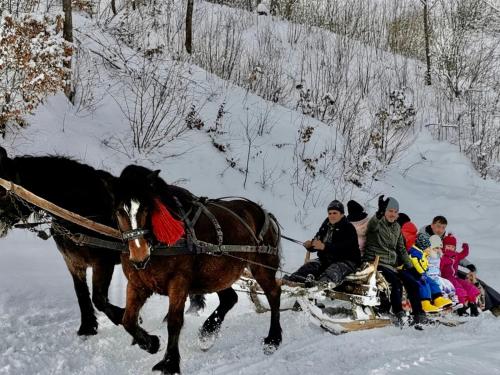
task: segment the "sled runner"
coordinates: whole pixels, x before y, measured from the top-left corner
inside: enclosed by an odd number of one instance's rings
[[[389,286],[381,274],[377,270],[378,259],[373,263],[365,263],[363,268],[355,273],[348,276],[342,284],[333,289],[323,286],[318,286],[311,288],[305,288],[303,284],[280,280],[282,287],[281,310],[301,310],[307,313],[314,324],[334,334],[340,334],[353,331],[384,327],[392,323],[391,319],[379,315],[375,308],[380,305],[380,292],[389,293]],[[262,313],[270,310],[258,285],[248,272],[239,284],[242,289],[248,292],[257,312]]]

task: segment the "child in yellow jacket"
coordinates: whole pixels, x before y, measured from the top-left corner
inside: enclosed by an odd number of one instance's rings
[[[452,306],[452,301],[447,298],[443,297],[443,294],[438,283],[427,275],[427,271],[429,266],[428,257],[431,245],[427,236],[423,234],[419,234],[414,245],[409,250],[409,255],[415,270],[412,272],[412,276],[420,283],[420,293],[422,308],[425,313],[435,313],[440,311],[441,309]]]

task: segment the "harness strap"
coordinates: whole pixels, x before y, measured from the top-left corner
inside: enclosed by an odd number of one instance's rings
[[[223,243],[223,233],[219,223],[216,218],[215,216],[206,206],[199,202],[194,202],[194,204],[200,207],[203,211],[203,213],[207,216],[214,226],[216,232],[218,245],[221,246]],[[234,214],[232,215],[235,215],[232,211],[228,210],[230,212]],[[194,233],[194,229],[193,227],[193,231]]]
[[[208,202],[208,204],[212,205],[221,209],[224,210],[229,213],[239,221],[247,230],[251,235],[256,243],[258,244],[261,242],[256,236],[252,228],[239,216],[233,211],[228,208],[213,202]]]
[[[245,245],[217,245],[198,240],[194,241],[191,250],[188,246],[188,240],[182,239],[173,245],[160,245],[154,246],[153,255],[169,256],[188,255],[220,255],[232,253],[253,253],[275,255],[279,255],[279,250],[274,247],[266,245],[257,246]],[[87,246],[104,248],[122,253],[128,253],[128,247],[126,243],[105,240],[93,237],[83,234],[76,234],[69,237],[77,246]]]
[[[140,238],[149,233],[150,233],[150,230],[146,229],[133,229],[122,233],[122,236],[123,240],[127,241],[136,239]]]

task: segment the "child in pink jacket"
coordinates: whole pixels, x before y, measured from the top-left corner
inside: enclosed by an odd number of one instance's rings
[[[461,315],[465,314],[467,309],[470,308],[471,314],[473,317],[478,315],[477,301],[480,291],[470,282],[468,280],[460,279],[458,275],[458,268],[460,261],[468,256],[469,252],[469,247],[467,243],[463,243],[461,252],[456,252],[457,239],[452,235],[450,234],[443,239],[443,255],[440,262],[441,276],[451,282],[454,286],[460,303],[462,303],[465,307],[456,311]]]

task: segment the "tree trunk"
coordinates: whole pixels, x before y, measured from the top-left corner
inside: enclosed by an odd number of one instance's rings
[[[193,9],[194,5],[193,4],[194,0],[188,0],[187,2],[186,23],[186,31],[185,46],[186,50],[190,55],[192,52],[192,23]]]
[[[278,0],[271,0],[270,3],[270,11],[271,15],[275,16],[277,13],[278,3],[277,5]]]
[[[426,61],[427,69],[425,79],[427,85],[432,85],[431,76],[431,70],[430,47],[430,34],[429,27],[428,4],[428,0],[422,0],[424,8],[423,9],[424,27],[425,47]]]
[[[112,11],[115,16],[117,15],[116,4],[115,5],[115,0],[111,0],[111,7]]]
[[[63,36],[66,41],[73,44],[73,36],[72,13],[72,7],[71,0],[63,0],[63,11],[65,16],[64,21]],[[64,62],[64,66],[68,69],[67,83],[65,89],[65,94],[69,100],[73,103],[74,97],[74,91],[72,85],[72,73],[71,75],[72,66],[71,58]]]

